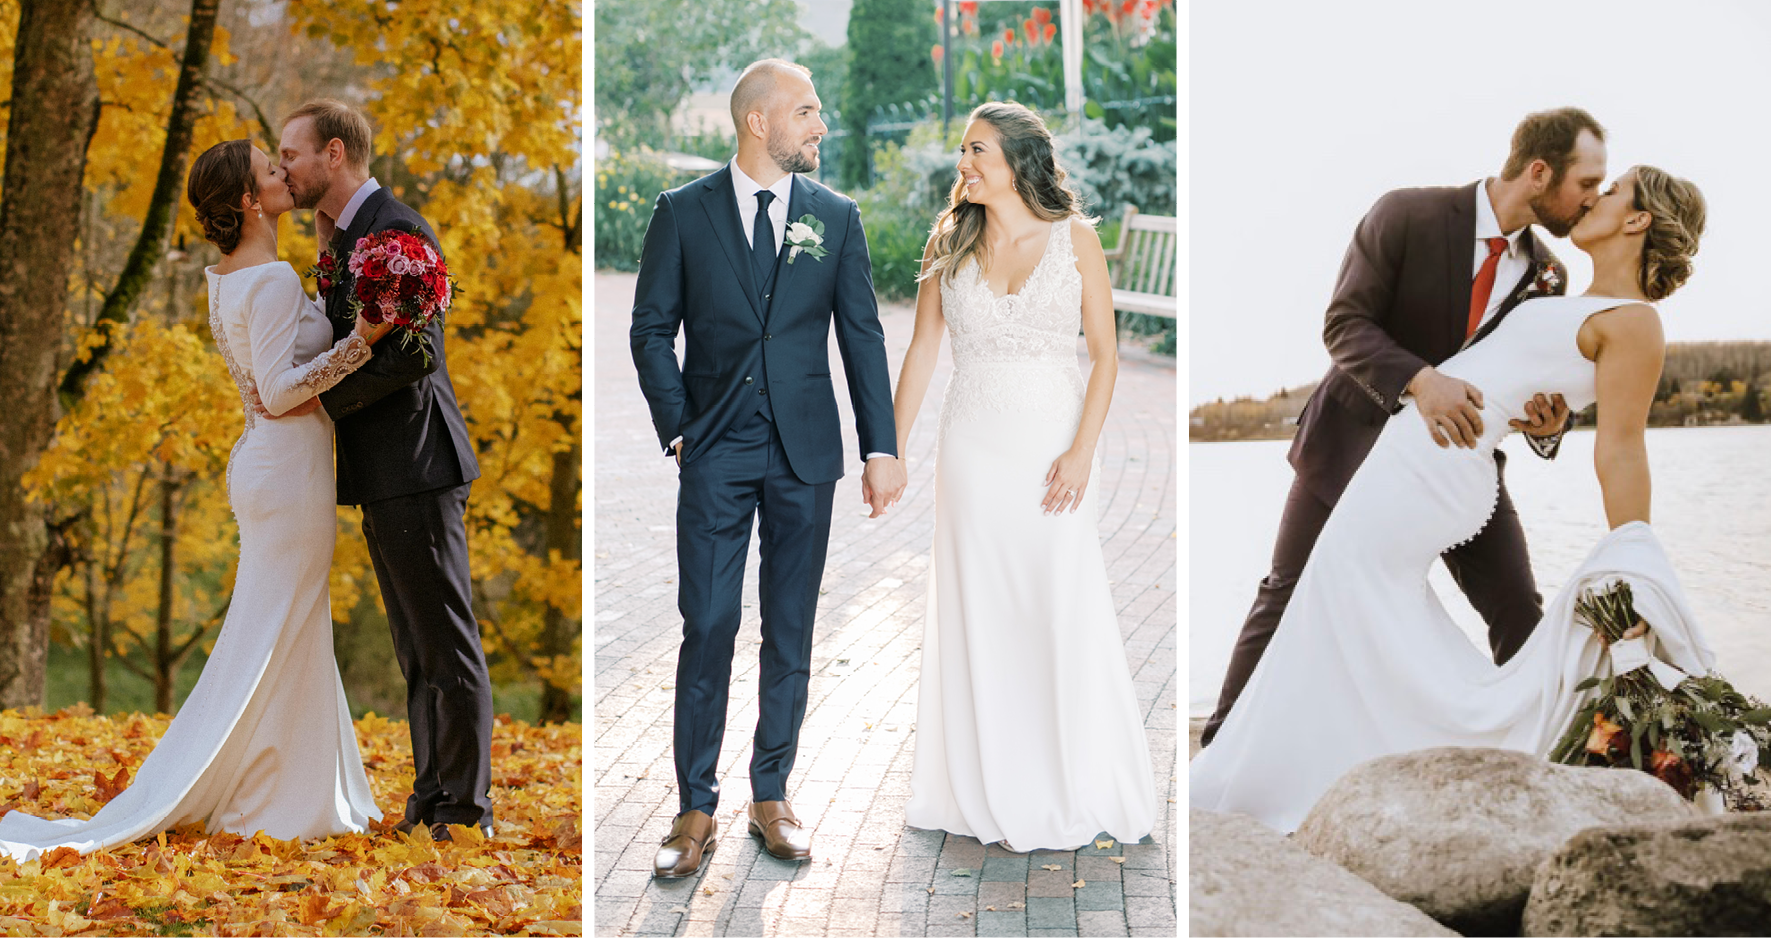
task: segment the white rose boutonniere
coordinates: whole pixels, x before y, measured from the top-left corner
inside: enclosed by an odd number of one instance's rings
[[[828,253],[822,246],[822,235],[825,229],[824,224],[810,213],[804,215],[797,221],[790,222],[787,227],[785,241],[791,248],[787,260],[791,265],[802,251],[815,259],[825,257]]]

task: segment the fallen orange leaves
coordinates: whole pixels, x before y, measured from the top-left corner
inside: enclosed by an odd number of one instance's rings
[[[407,724],[369,714],[355,726],[377,805],[390,812],[369,832],[301,842],[219,832],[210,836],[194,825],[84,856],[62,847],[22,866],[0,858],[0,934],[127,935],[391,935],[581,934],[581,727],[575,723],[535,727],[500,716],[493,739],[494,837],[484,838],[476,828],[454,827],[452,842],[434,842],[423,827],[406,836],[393,831],[413,782]],[[170,722],[166,716],[96,717],[73,707],[54,714],[0,710],[0,814],[15,809],[46,817],[89,817],[120,791]]]

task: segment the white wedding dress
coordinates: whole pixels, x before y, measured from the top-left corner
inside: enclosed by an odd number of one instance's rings
[[[1688,672],[1705,673],[1714,662],[1649,525],[1632,521],[1607,535],[1549,606],[1537,628],[1511,660],[1499,667],[1456,626],[1428,582],[1429,569],[1443,551],[1476,535],[1486,524],[1499,492],[1494,448],[1535,393],[1561,393],[1575,412],[1595,401],[1595,366],[1577,349],[1576,334],[1588,318],[1629,301],[1578,296],[1538,298],[1519,306],[1490,336],[1439,365],[1439,371],[1475,385],[1484,394],[1483,433],[1476,449],[1436,446],[1412,403],[1391,417],[1321,532],[1269,647],[1215,739],[1190,762],[1190,806],[1251,815],[1277,830],[1294,831],[1320,796],[1349,768],[1378,756],[1440,746],[1494,747],[1545,755],[1565,731],[1581,699],[1573,686],[1602,670],[1604,647],[1592,630],[1574,620],[1573,603],[1583,590],[1624,578],[1632,584],[1637,611],[1652,625],[1657,656]]]
[[[1043,514],[1044,478],[1054,459],[1070,448],[1081,418],[1084,386],[1075,351],[1081,320],[1081,288],[1068,219],[1054,222],[1045,252],[1019,293],[996,299],[973,262],[940,288],[944,316],[952,334],[953,373],[941,410],[935,478],[935,528],[927,606],[908,825],[972,836],[986,843],[1007,840],[1018,850],[1075,848],[1101,833],[1136,843],[1154,828],[1157,804],[1142,715],[1134,694],[1096,528],[1097,485],[1090,485],[1075,513]]]
[[[22,862],[62,845],[88,852],[189,823],[250,836],[261,830],[278,839],[311,838],[365,830],[370,819],[380,817],[364,770],[333,651],[328,580],[336,533],[332,425],[323,408],[299,417],[257,421],[251,405],[253,385],[270,413],[281,414],[332,386],[369,358],[369,346],[353,334],[332,347],[330,326],[290,265],[278,261],[219,275],[208,269],[212,334],[245,403],[245,431],[233,449],[227,469],[230,502],[239,526],[240,556],[231,604],[199,681],[126,788],[89,820],[36,818],[15,810],[0,818],[0,854]]]

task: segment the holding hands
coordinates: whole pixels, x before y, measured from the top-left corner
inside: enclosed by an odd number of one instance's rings
[[[1514,419],[1508,423],[1513,428],[1534,437],[1550,437],[1562,432],[1566,426],[1569,413],[1569,408],[1562,394],[1545,395],[1540,393],[1524,405],[1528,419]]]
[[[889,456],[876,456],[866,462],[862,478],[862,489],[863,499],[871,508],[870,518],[878,518],[886,513],[886,509],[900,499],[907,485],[907,474],[901,459]]]

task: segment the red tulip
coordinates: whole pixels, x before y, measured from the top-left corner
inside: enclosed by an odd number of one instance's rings
[[[1027,37],[1027,41],[1030,46],[1038,43],[1038,37],[1039,33],[1037,24],[1031,19],[1026,19],[1023,24],[1023,29]]]
[[[959,5],[960,12],[965,16],[975,17],[978,11],[978,5],[977,0],[963,0]]]
[[[1035,21],[1043,25],[1051,22],[1052,17],[1049,9],[1041,7],[1035,7],[1032,11],[1032,15]]]
[[[1003,35],[1003,43],[1006,45],[1012,45],[1015,40],[1015,31],[1012,29],[1005,29]]]
[[[943,46],[939,44],[934,44],[931,49],[931,54],[934,61],[937,65],[941,64],[944,54],[944,50]]]
[[[997,40],[992,43],[992,55],[999,62],[1004,53],[1004,44],[1002,40]]]
[[[1043,38],[1046,43],[1051,43],[1058,30],[1057,25],[1048,22],[1044,27]]]

